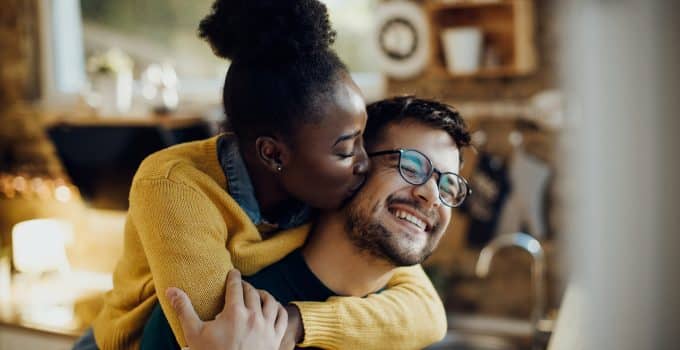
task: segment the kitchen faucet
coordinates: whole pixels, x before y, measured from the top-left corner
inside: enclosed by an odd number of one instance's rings
[[[543,249],[538,240],[525,233],[517,232],[519,233],[502,234],[498,236],[482,249],[476,267],[476,273],[479,278],[485,278],[488,274],[492,258],[500,249],[508,247],[517,247],[522,249],[529,253],[532,257],[533,262],[531,271],[534,297],[534,303],[531,314],[531,323],[534,331],[538,330],[538,322],[544,316],[545,306],[544,274],[545,272],[545,258]]]

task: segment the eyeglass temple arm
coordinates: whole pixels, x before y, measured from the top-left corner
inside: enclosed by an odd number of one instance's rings
[[[402,152],[402,150],[383,150],[385,151],[380,151],[368,153],[368,157],[377,156],[390,154],[394,154],[398,153],[401,154]]]

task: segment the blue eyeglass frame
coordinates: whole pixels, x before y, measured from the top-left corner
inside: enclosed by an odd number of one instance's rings
[[[442,172],[433,166],[431,159],[418,150],[412,149],[400,149],[386,150],[368,153],[368,156],[371,157],[394,154],[399,154],[399,158],[397,167],[400,175],[408,184],[419,186],[425,184],[431,178],[433,174],[437,174],[438,178],[437,183],[437,188],[439,192],[439,198],[441,203],[449,207],[458,207],[473,193],[470,186],[466,179],[458,174],[451,172]],[[422,183],[415,183],[409,180],[402,172],[401,163],[405,152],[414,152],[420,155],[429,163],[431,171],[429,173],[424,179]],[[449,175],[449,174],[454,176],[460,180],[465,186],[465,194],[458,204],[448,204],[442,197],[440,187],[441,185],[442,175]]]

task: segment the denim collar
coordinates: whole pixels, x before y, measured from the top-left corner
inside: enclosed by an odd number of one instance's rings
[[[255,225],[266,224],[272,225],[277,229],[286,229],[300,226],[309,220],[311,211],[307,206],[302,204],[293,206],[285,213],[271,222],[268,218],[263,218],[255,194],[251,180],[240,153],[236,137],[232,134],[224,134],[218,138],[217,145],[217,155],[227,179],[227,191],[245,212]]]

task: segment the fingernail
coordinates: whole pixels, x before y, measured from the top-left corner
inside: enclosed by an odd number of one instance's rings
[[[170,288],[166,289],[166,297],[170,298],[175,295],[175,293],[174,289]]]
[[[175,310],[179,310],[179,301],[180,299],[175,296],[174,296],[170,298],[169,297],[169,301],[171,305]]]

